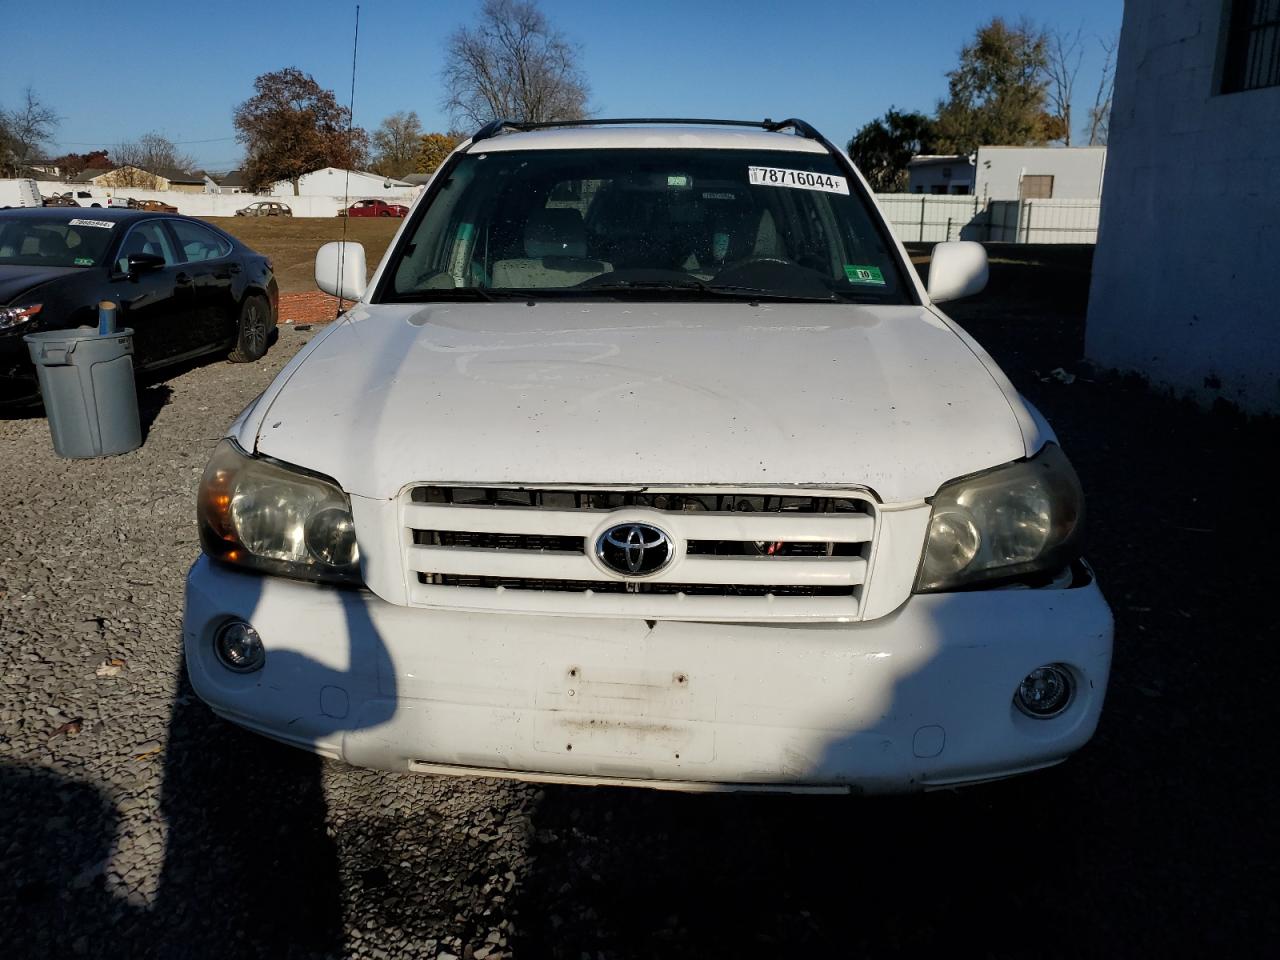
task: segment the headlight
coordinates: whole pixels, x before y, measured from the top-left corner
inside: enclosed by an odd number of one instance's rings
[[[202,546],[209,557],[231,564],[295,578],[347,584],[360,584],[359,554],[349,500],[334,481],[245,453],[232,440],[220,442],[202,478],[198,500],[198,516]]]
[[[32,305],[20,306],[0,307],[0,330],[15,329],[31,322],[40,312],[42,308],[42,304],[30,304]]]
[[[1083,517],[1083,497],[1077,476],[1057,444],[1049,444],[1035,457],[947,483],[935,495],[924,557],[917,580],[916,592],[933,592],[1062,569],[1078,556]]]

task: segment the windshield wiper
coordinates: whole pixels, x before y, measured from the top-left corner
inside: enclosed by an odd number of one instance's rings
[[[742,285],[709,284],[705,286],[709,292],[758,300],[767,300],[797,302],[840,302],[834,293],[828,296],[813,296],[802,294],[792,294],[764,288]]]
[[[423,289],[396,294],[393,302],[406,303],[472,301],[486,301],[493,302],[500,299],[523,298],[527,295],[519,291],[494,290],[478,287],[460,287],[456,288]]]

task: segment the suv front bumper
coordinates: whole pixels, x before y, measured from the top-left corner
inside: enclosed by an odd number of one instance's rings
[[[1090,739],[1100,716],[1113,645],[1111,613],[1094,581],[1068,589],[1008,589],[913,596],[893,614],[861,623],[756,625],[454,613],[393,605],[364,590],[344,590],[230,570],[201,557],[188,574],[184,631],[187,664],[193,688],[221,716],[276,739],[364,767],[689,789],[910,791],[993,779],[1059,762]],[[1050,720],[1031,719],[1012,704],[1022,677],[1047,663],[1064,663],[1075,676],[1075,696],[1067,711]],[[236,618],[250,622],[264,639],[266,666],[247,676],[224,669],[213,650],[213,636],[221,624]]]

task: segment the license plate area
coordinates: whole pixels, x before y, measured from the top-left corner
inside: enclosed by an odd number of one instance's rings
[[[548,665],[543,671],[537,699],[534,744],[539,751],[622,761],[708,762],[714,758],[714,728],[715,700],[710,688],[684,671],[630,667],[572,664],[565,666]]]

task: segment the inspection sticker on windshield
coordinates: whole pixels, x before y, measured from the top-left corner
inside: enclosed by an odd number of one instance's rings
[[[113,229],[114,223],[110,221],[106,221],[86,219],[71,219],[68,225],[75,226],[82,226],[109,229]]]
[[[849,282],[856,284],[885,286],[885,282],[881,269],[872,265],[845,264],[844,271]]]
[[[759,186],[777,186],[821,191],[849,195],[848,181],[843,177],[800,170],[753,166],[748,166],[749,183]]]

